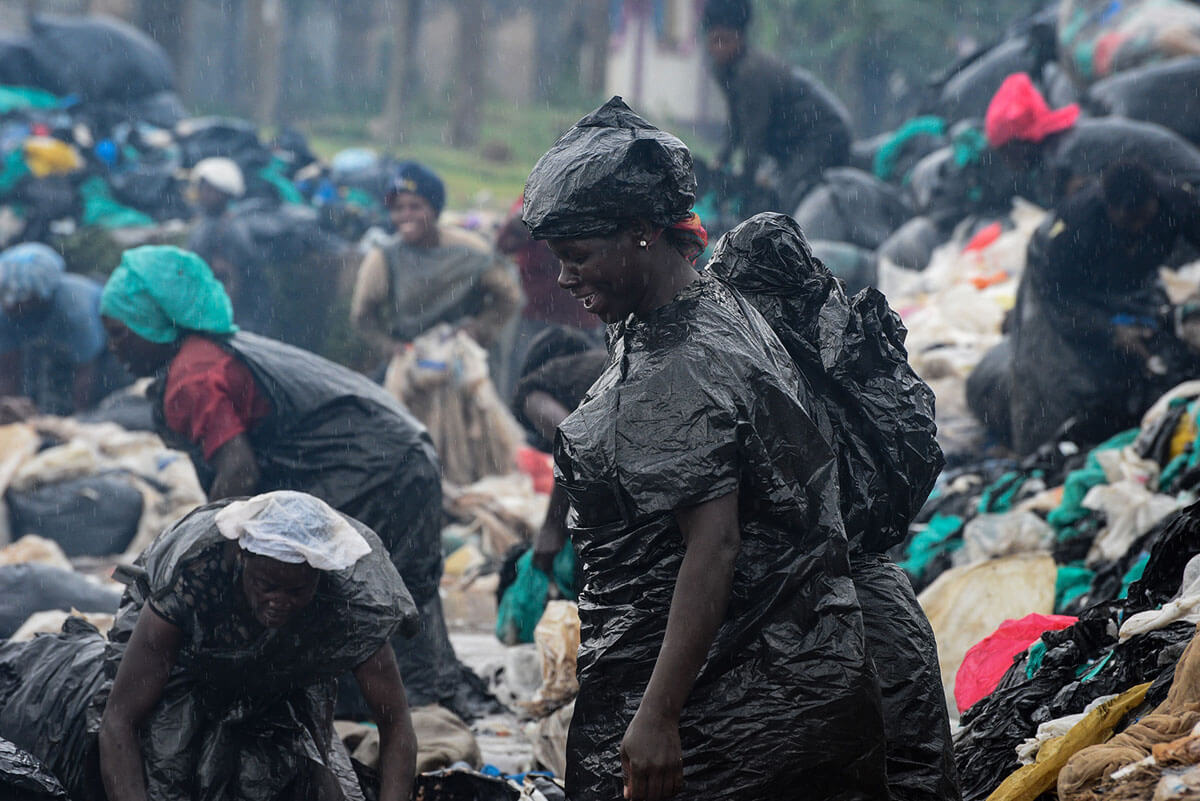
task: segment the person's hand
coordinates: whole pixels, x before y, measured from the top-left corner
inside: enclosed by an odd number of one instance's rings
[[[37,407],[29,398],[20,396],[5,396],[0,398],[0,426],[25,421],[39,414]]]
[[[624,786],[624,800],[629,801],[663,801],[676,795],[683,789],[683,761],[678,720],[639,709],[627,730],[620,749]]]

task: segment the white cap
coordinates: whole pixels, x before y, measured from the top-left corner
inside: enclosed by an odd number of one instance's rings
[[[197,184],[201,179],[223,193],[235,198],[242,197],[245,193],[245,184],[242,171],[235,161],[222,157],[205,158],[199,162],[191,170],[191,180]]]
[[[216,514],[215,522],[220,533],[227,539],[236,541],[243,550],[283,562],[295,564],[306,563],[319,570],[336,572],[349,568],[372,550],[369,543],[354,527],[322,500],[302,492],[276,491],[245,500],[232,503]]]

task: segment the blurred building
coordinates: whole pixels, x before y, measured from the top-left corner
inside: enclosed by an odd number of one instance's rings
[[[621,95],[636,109],[652,118],[704,126],[720,122],[725,113],[719,90],[709,74],[700,22],[704,0],[611,0],[611,24],[612,36],[607,68],[607,89],[609,94]]]

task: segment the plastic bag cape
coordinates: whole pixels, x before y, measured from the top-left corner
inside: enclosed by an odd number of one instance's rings
[[[846,542],[836,504],[835,462],[823,436],[806,412],[812,401],[797,382],[792,360],[747,301],[711,276],[702,276],[664,308],[610,327],[611,363],[580,405],[560,426],[556,452],[559,482],[573,505],[572,535],[584,573],[579,605],[582,633],[578,667],[580,687],[568,741],[567,790],[575,801],[621,797],[620,742],[642,698],[662,644],[672,594],[685,552],[673,511],[738,491],[742,542],[735,564],[730,605],[683,711],[680,730],[685,763],[686,799],[789,798],[802,786],[815,798],[883,798],[883,732],[876,685],[863,648],[860,610],[849,574]]]
[[[681,140],[657,128],[632,111],[619,97],[614,97],[568,130],[535,165],[525,185],[523,219],[535,239],[578,238],[612,235],[623,221],[642,219],[666,228],[688,216],[695,199],[696,184],[690,152]]]
[[[839,282],[813,254],[798,223],[783,214],[759,214],[726,234],[716,245],[708,269],[744,294],[771,325],[825,409],[835,450],[839,455],[839,480],[843,497],[842,512],[849,540],[867,552],[882,553],[906,538],[909,524],[924,503],[945,463],[936,438],[933,392],[909,366],[904,343],[907,331],[882,294],[869,288],[848,299]]]
[[[442,572],[441,539],[441,478],[437,457],[424,427],[387,392],[360,374],[315,355],[277,341],[243,332],[214,342],[246,364],[270,400],[273,413],[248,434],[261,471],[259,492],[286,489],[308,492],[377,532],[421,611],[422,629],[412,640],[394,642],[410,705],[444,703],[462,717],[475,718],[494,703],[476,676],[456,659],[444,622],[438,587]],[[166,426],[162,408],[164,380],[152,387],[157,431],[171,446],[190,453],[203,485],[208,486],[213,474],[196,447]],[[361,716],[366,710],[355,688],[338,703],[346,715]]]
[[[317,596],[304,614],[303,636],[288,635],[289,626],[246,647],[221,646],[210,642],[209,631],[184,631],[177,658],[161,699],[141,728],[148,794],[159,801],[230,798],[242,801],[274,801],[295,778],[329,772],[344,791],[335,801],[354,801],[361,798],[349,760],[332,730],[334,686],[337,676],[365,661],[397,631],[414,631],[418,612],[379,539],[361,523],[347,518],[373,549],[348,570],[323,573]],[[108,642],[92,627],[76,619],[69,619],[62,634],[36,637],[32,642],[0,645],[0,734],[40,759],[67,788],[73,801],[98,801],[103,798],[98,774],[96,735],[111,683],[146,601],[171,594],[182,566],[203,552],[228,545],[212,520],[225,502],[199,508],[157,538],[132,567],[119,570],[127,588]]]

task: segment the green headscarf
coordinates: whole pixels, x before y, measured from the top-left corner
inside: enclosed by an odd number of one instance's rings
[[[119,320],[138,336],[155,343],[163,344],[176,341],[184,330],[224,335],[235,333],[238,329],[233,322],[232,304],[222,284],[215,278],[206,262],[196,254],[170,246],[143,246],[125,251],[119,265],[109,278],[101,297],[101,314]]]

